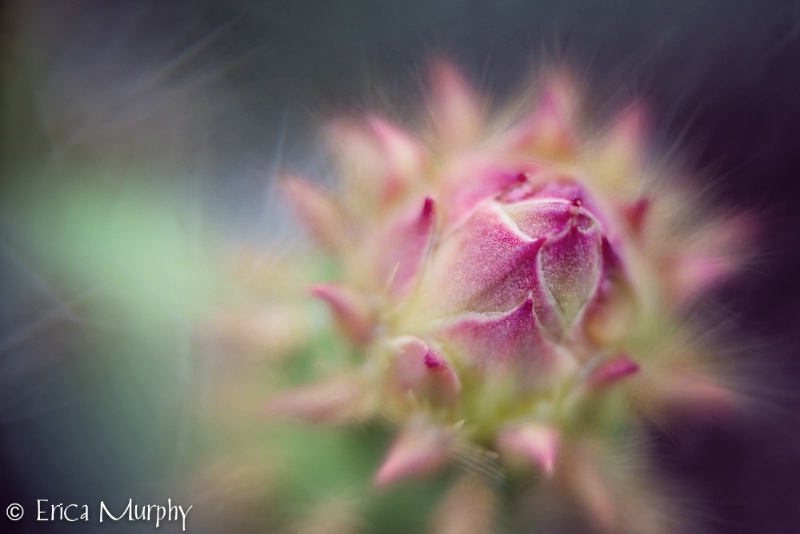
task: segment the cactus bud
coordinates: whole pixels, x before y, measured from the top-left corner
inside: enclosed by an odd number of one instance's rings
[[[681,304],[728,274],[737,264],[733,223],[677,220],[683,197],[664,183],[655,188],[646,164],[643,108],[639,103],[626,109],[606,133],[592,138],[579,126],[579,94],[569,76],[559,71],[546,83],[536,107],[515,124],[501,129],[488,122],[486,106],[452,64],[435,64],[427,112],[431,130],[417,134],[378,116],[339,121],[328,131],[342,177],[339,190],[329,194],[293,177],[286,184],[286,192],[313,238],[338,264],[338,279],[311,289],[328,306],[335,324],[357,354],[344,379],[299,389],[273,401],[273,411],[327,423],[377,416],[402,429],[374,477],[375,485],[387,486],[436,472],[470,449],[510,470],[543,472],[542,483],[567,487],[605,529],[621,528],[619,494],[598,456],[586,453],[596,442],[612,448],[618,437],[633,434],[639,416],[673,410],[684,393],[693,399],[692,410],[728,405],[734,395],[710,376],[697,372],[703,351],[684,351],[681,344],[693,335]],[[458,501],[491,491],[485,480],[455,494]],[[454,515],[443,513],[439,530],[450,532],[459,523]],[[673,354],[683,354],[680,366],[669,363]]]

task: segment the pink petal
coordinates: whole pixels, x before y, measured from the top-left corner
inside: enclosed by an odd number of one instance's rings
[[[596,292],[601,280],[602,268],[602,238],[597,228],[588,217],[579,214],[573,218],[568,230],[559,237],[549,239],[543,246],[540,258],[540,266],[543,278],[557,304],[564,327],[569,327],[578,317]]]
[[[522,232],[534,239],[553,236],[562,233],[576,217],[588,227],[595,220],[603,220],[602,214],[585,188],[568,178],[542,172],[542,176],[529,174],[530,180],[510,189],[498,198],[504,205],[504,210],[514,221]]]
[[[497,312],[510,310],[519,306],[532,294],[537,307],[537,314],[542,311],[541,322],[548,323],[555,317],[547,313],[549,295],[539,281],[536,270],[537,259],[543,240],[533,241],[518,231],[492,201],[483,204],[472,216],[442,241],[423,281],[415,313],[421,317],[434,318],[470,311],[477,312]]]
[[[343,332],[353,341],[357,343],[364,343],[370,339],[374,319],[368,303],[358,292],[348,287],[334,284],[320,284],[312,287],[310,291],[315,296],[325,301],[332,313],[336,322]]]
[[[631,333],[636,322],[636,315],[638,307],[634,292],[623,273],[612,265],[615,263],[604,255],[604,278],[601,283],[596,297],[587,308],[583,320],[587,339],[599,346],[612,346],[617,345]]]
[[[659,380],[655,381],[645,393],[652,396],[664,409],[680,414],[691,413],[695,415],[716,417],[729,415],[735,412],[740,406],[741,400],[734,391],[712,378],[690,370],[672,370],[666,369]]]
[[[560,432],[555,428],[537,423],[527,423],[518,426],[510,427],[500,431],[497,444],[500,454],[504,456],[520,457],[537,466],[548,476],[553,476],[560,442]]]
[[[552,346],[543,338],[540,327],[533,314],[533,301],[529,298],[516,309],[504,314],[473,314],[465,315],[455,320],[441,331],[440,335],[449,353],[465,364],[483,369],[503,370],[516,369],[521,377],[528,376],[530,372],[542,371],[543,367],[552,364],[554,356]]]
[[[355,211],[385,206],[395,201],[408,191],[409,185],[424,177],[428,156],[426,147],[405,130],[378,116],[371,116],[365,121],[341,119],[330,124],[328,130],[329,142],[335,157],[342,167],[345,178],[344,189]]]
[[[600,458],[588,451],[575,451],[571,456],[571,462],[566,478],[571,489],[591,516],[592,521],[604,532],[618,532],[620,511],[614,501],[614,494],[607,478],[599,466]]]
[[[524,173],[521,169],[500,165],[495,161],[478,158],[460,159],[458,164],[444,171],[442,177],[441,196],[449,200],[444,207],[444,221],[443,230],[448,230],[465,220],[482,201],[494,197],[509,189],[513,185],[526,182],[526,173],[535,171],[530,165]]]
[[[438,505],[430,534],[485,534],[496,531],[495,527],[499,508],[498,496],[493,485],[493,480],[475,473],[468,473],[450,486]]]
[[[677,302],[681,302],[707,290],[730,276],[736,269],[734,263],[726,257],[719,257],[699,255],[686,255],[673,258],[668,274],[671,287],[670,297]]]
[[[586,196],[581,187],[569,184],[553,184],[544,187],[529,199],[506,206],[505,210],[523,233],[535,239],[546,238],[539,256],[539,267],[544,285],[550,292],[557,306],[562,325],[569,328],[596,292],[601,279],[603,263],[603,238],[597,224],[586,209]]]
[[[647,137],[648,123],[647,111],[643,105],[637,102],[628,106],[617,118],[606,138],[627,151],[633,158],[637,158],[641,156],[644,142]]]
[[[673,391],[674,397],[671,399],[675,406],[684,409],[690,409],[698,413],[705,413],[713,415],[728,415],[739,409],[741,400],[732,390],[721,384],[705,377],[685,375],[678,378],[673,385]]]
[[[397,353],[392,361],[389,372],[389,379],[391,387],[401,395],[409,391],[413,392],[417,399],[423,399],[442,404],[450,405],[458,400],[461,389],[461,383],[459,377],[443,357],[420,339],[412,337],[408,337],[400,340]]]
[[[443,61],[434,64],[431,70],[431,83],[432,91],[429,101],[429,109],[438,138],[445,146],[457,146],[471,143],[477,138],[482,121],[483,110],[475,93],[460,73],[452,64]]]
[[[601,153],[609,166],[614,172],[637,177],[641,174],[644,162],[647,121],[645,109],[641,104],[633,104],[623,111],[616,119],[611,128],[603,137],[601,141]]]
[[[216,312],[204,329],[199,330],[204,333],[211,333],[214,340],[223,344],[226,352],[250,354],[276,359],[291,354],[306,343],[312,327],[305,310],[278,305],[255,310],[251,309],[221,312]]]
[[[377,268],[376,274],[378,287],[383,288],[388,287],[390,294],[397,298],[405,296],[417,280],[423,262],[428,252],[435,226],[435,203],[431,197],[426,197],[421,208],[417,208],[411,216],[404,216],[376,234],[376,239],[367,248],[367,261],[373,260]]]
[[[645,161],[647,157],[645,131],[645,114],[641,104],[634,104],[620,114],[609,130],[595,140],[586,144],[582,154],[582,160],[587,170],[594,177],[594,182],[610,191],[615,191],[619,197],[629,200],[641,192],[642,176],[646,171]]]
[[[673,302],[678,304],[711,288],[716,284],[724,281],[737,270],[748,256],[743,244],[752,241],[755,230],[754,221],[744,214],[733,218],[711,221],[702,228],[689,236],[684,236],[683,248],[679,254],[667,259],[666,270],[667,281],[670,285],[670,296]]]
[[[565,159],[573,157],[576,152],[576,141],[572,132],[571,121],[575,106],[575,91],[564,72],[551,77],[543,92],[538,105],[531,117],[512,131],[505,145],[513,150],[534,154],[538,156],[559,159]]]
[[[353,377],[342,377],[330,381],[313,384],[285,392],[271,399],[267,404],[267,413],[272,416],[297,419],[316,423],[331,424],[339,424],[359,417],[364,409],[363,388]]]
[[[339,250],[346,234],[344,217],[336,203],[328,194],[306,180],[295,177],[289,177],[282,182],[283,192],[301,220],[319,246],[330,252]]]
[[[563,233],[571,224],[572,219],[582,212],[570,203],[562,200],[542,199],[533,199],[508,206],[504,210],[515,223],[521,231],[532,239],[549,238]]]
[[[625,354],[621,354],[603,362],[591,372],[587,379],[587,383],[591,388],[596,389],[604,388],[638,372],[639,368],[638,364]]]
[[[404,192],[410,182],[419,180],[423,175],[427,159],[426,148],[409,133],[397,126],[383,119],[374,116],[369,118],[369,123],[383,152],[386,167],[384,179],[386,183],[383,198],[384,202],[391,202]]]
[[[641,238],[643,235],[648,215],[651,211],[652,207],[652,201],[649,197],[644,197],[631,204],[625,205],[621,207],[622,214],[631,232],[634,237]]]
[[[335,163],[340,167],[340,173],[343,178],[341,184],[342,194],[342,202],[351,216],[373,216],[377,208],[383,205],[387,187],[387,164],[385,152],[371,127],[363,121],[345,118],[330,122],[327,128],[327,137]]]
[[[411,422],[413,423],[397,438],[374,478],[374,484],[379,487],[384,487],[408,479],[422,477],[433,473],[444,467],[450,457],[451,436],[441,428]]]

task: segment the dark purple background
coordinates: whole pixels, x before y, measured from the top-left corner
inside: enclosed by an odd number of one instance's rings
[[[718,296],[743,347],[732,356],[734,364],[753,376],[753,390],[761,408],[740,425],[689,418],[655,440],[664,468],[692,490],[692,498],[704,502],[707,532],[723,534],[796,534],[800,529],[800,212],[800,6],[792,0],[490,1],[469,0],[381,2],[373,0],[333,1],[35,1],[21,0],[4,4],[2,36],[6,104],[3,122],[3,189],[21,186],[12,170],[45,159],[49,149],[36,107],[37,95],[58,91],[103,95],[120,89],[106,83],[133,80],[222,29],[167,76],[164,84],[178,83],[223,67],[202,89],[224,96],[212,109],[208,143],[214,152],[204,154],[201,190],[214,201],[206,209],[228,231],[246,232],[253,221],[263,224],[259,192],[277,154],[294,167],[314,166],[306,157],[313,125],[328,111],[362,106],[372,101],[371,79],[407,105],[417,98],[426,58],[433,52],[453,56],[482,87],[501,97],[512,94],[539,58],[561,57],[587,76],[603,114],[638,95],[652,106],[655,143],[663,149],[677,149],[689,166],[702,172],[709,196],[728,211],[754,213],[761,223],[752,267]],[[30,501],[45,489],[66,500],[129,495],[152,482],[177,460],[171,446],[175,429],[162,419],[135,418],[122,435],[110,434],[101,422],[115,413],[124,413],[119,389],[135,388],[101,367],[87,377],[87,358],[66,340],[88,335],[55,323],[34,338],[0,353],[0,503]],[[3,298],[0,337],[6,340],[43,309],[7,249],[2,256]],[[77,482],[85,464],[105,464],[104,475]],[[176,394],[166,391],[162,398],[142,400],[161,412]],[[190,157],[177,162],[176,171],[193,172]],[[3,216],[3,239],[9,239],[14,221]],[[7,90],[16,83],[26,88],[21,97]],[[125,97],[147,103],[150,92]],[[31,357],[43,361],[42,368],[30,369]],[[113,141],[125,149],[125,135]],[[0,516],[0,531],[11,526]]]

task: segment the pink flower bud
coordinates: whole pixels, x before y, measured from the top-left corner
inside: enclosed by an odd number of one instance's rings
[[[435,472],[454,457],[490,470],[523,462],[547,475],[542,483],[558,485],[586,507],[596,525],[616,532],[627,512],[615,471],[590,449],[593,442],[610,448],[634,436],[635,413],[658,416],[666,409],[722,409],[735,405],[733,393],[713,377],[700,373],[703,351],[686,349],[685,342],[696,338],[684,303],[725,277],[742,261],[733,254],[747,225],[704,219],[704,212],[684,217],[687,197],[667,180],[655,187],[647,165],[644,110],[639,102],[628,107],[598,136],[581,129],[577,87],[563,71],[549,77],[534,108],[515,124],[487,124],[488,107],[450,63],[436,63],[424,119],[429,129],[416,134],[375,115],[338,121],[329,130],[334,159],[343,175],[335,196],[297,179],[286,182],[286,192],[315,241],[338,263],[336,282],[315,286],[311,291],[329,306],[334,324],[351,342],[353,370],[346,380],[298,389],[274,400],[271,411],[326,423],[344,421],[368,412],[402,429],[374,479],[378,487]],[[449,532],[461,524],[459,518],[444,513],[440,531]],[[470,490],[453,498],[465,503],[482,492]]]

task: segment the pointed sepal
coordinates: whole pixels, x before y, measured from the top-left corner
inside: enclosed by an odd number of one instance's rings
[[[379,468],[374,478],[374,484],[378,487],[385,487],[402,481],[426,476],[436,472],[443,468],[450,458],[453,441],[452,431],[433,425],[420,419],[414,419],[396,439],[389,452]]]
[[[620,521],[620,510],[615,498],[615,493],[601,460],[593,447],[582,444],[571,448],[564,454],[569,456],[569,462],[563,462],[560,477],[561,481],[575,497],[590,516],[592,524],[596,525],[602,532],[611,534],[619,531]]]
[[[449,488],[437,508],[432,527],[432,534],[487,534],[493,531],[494,521],[498,512],[498,497],[492,487],[484,478],[473,475],[465,475]]]
[[[420,206],[415,206],[413,210],[376,233],[376,238],[367,248],[367,259],[371,259],[376,268],[375,277],[376,288],[387,291],[396,300],[402,299],[412,288],[417,281],[432,240],[436,222],[435,203],[432,197],[426,197]]]
[[[419,401],[427,401],[439,406],[452,406],[458,401],[461,390],[461,382],[457,374],[441,353],[435,350],[418,338],[407,336],[394,340],[395,352],[392,357],[388,374],[388,379],[391,389],[397,393],[399,397],[405,397],[410,391]]]
[[[581,314],[590,300],[596,293],[601,280],[602,268],[602,242],[600,232],[587,216],[575,216],[568,229],[561,235],[548,241],[543,247],[540,263],[543,278],[557,305],[563,326],[568,329]]]
[[[731,258],[720,255],[716,256],[707,254],[698,253],[696,254],[686,254],[674,256],[669,263],[667,280],[670,287],[670,300],[679,303],[685,302],[702,293],[728,278],[736,270],[737,266]]]
[[[710,221],[701,229],[679,239],[672,254],[666,258],[664,268],[669,300],[673,303],[680,305],[724,282],[740,268],[750,257],[748,251],[743,248],[743,244],[751,240],[755,229],[753,221],[746,215]]]
[[[537,423],[525,423],[508,427],[500,431],[497,438],[497,445],[498,451],[503,459],[512,463],[520,460],[536,467],[548,477],[552,477],[555,472],[561,436],[558,429],[548,425]]]
[[[327,252],[338,252],[341,248],[347,234],[345,218],[339,207],[329,194],[307,180],[297,177],[289,176],[282,181],[282,188],[284,194],[314,241]]]
[[[517,377],[521,385],[529,385],[532,380],[540,380],[557,367],[558,359],[557,352],[542,334],[542,328],[534,316],[532,299],[528,298],[517,308],[507,313],[479,314],[466,314],[455,319],[441,331],[439,335],[453,355],[461,364],[493,373],[510,374]]]
[[[621,112],[607,131],[586,148],[583,155],[585,165],[596,181],[609,190],[626,195],[633,195],[639,193],[645,168],[647,132],[647,119],[644,106],[636,102]]]
[[[697,416],[727,416],[735,412],[741,407],[742,401],[733,389],[722,382],[704,373],[687,369],[667,369],[659,369],[658,377],[649,377],[641,383],[635,391],[635,406],[640,407],[645,414],[654,413],[654,410],[664,412],[668,415],[690,413]]]
[[[347,286],[335,284],[318,284],[310,288],[311,294],[323,300],[328,306],[337,324],[342,331],[353,342],[359,344],[366,343],[370,338],[374,320],[374,314],[367,300],[361,293]]]
[[[432,91],[429,98],[429,110],[438,139],[448,148],[469,145],[477,140],[483,120],[483,111],[481,103],[470,85],[452,64],[444,61],[439,61],[432,66],[430,73]]]
[[[603,361],[596,367],[591,372],[586,379],[587,385],[590,389],[596,390],[603,389],[631,376],[637,374],[640,369],[639,365],[626,354],[620,354]]]
[[[400,127],[380,117],[372,116],[367,120],[384,155],[385,161],[385,187],[383,197],[384,202],[390,202],[403,193],[409,184],[419,179],[424,173],[428,158],[427,148],[409,133]]]
[[[301,420],[321,424],[336,425],[360,419],[368,411],[363,386],[355,377],[345,376],[330,380],[311,384],[284,392],[267,401],[266,412],[268,416]]]
[[[222,344],[225,349],[237,354],[266,356],[267,358],[277,360],[294,352],[305,344],[313,328],[304,310],[291,307],[278,305],[254,310],[241,310],[216,313],[202,330],[211,334],[216,342]]]
[[[652,210],[653,204],[652,199],[648,197],[643,197],[631,203],[626,203],[621,206],[620,210],[632,236],[637,239],[642,239],[644,235],[648,218]]]
[[[462,224],[441,242],[426,272],[414,303],[412,315],[422,321],[457,314],[466,310],[477,312],[495,312],[519,307],[530,295],[537,305],[537,314],[541,313],[540,320],[548,326],[557,322],[550,299],[537,274],[537,259],[544,240],[533,240],[521,233],[494,202],[485,202]]]
[[[567,73],[559,72],[551,75],[542,92],[537,106],[529,117],[512,131],[506,143],[507,147],[515,151],[533,155],[542,158],[550,158],[558,160],[566,160],[574,157],[577,152],[577,140],[573,131],[573,117],[576,111],[576,90],[573,82]]]
[[[442,207],[443,231],[448,231],[467,219],[482,202],[502,195],[519,184],[526,183],[531,175],[536,174],[536,168],[532,165],[527,165],[521,169],[517,167],[507,167],[487,158],[475,156],[463,158],[453,163],[443,170],[440,180],[441,198],[446,198],[447,202]]]

